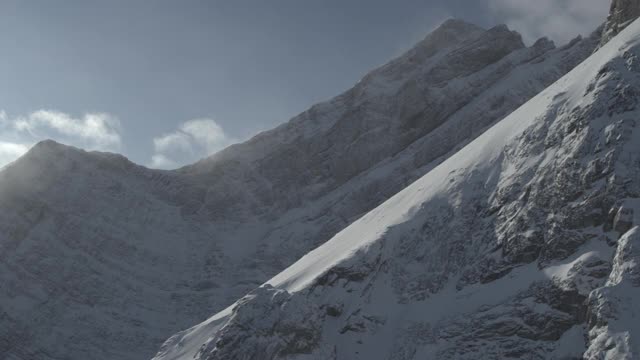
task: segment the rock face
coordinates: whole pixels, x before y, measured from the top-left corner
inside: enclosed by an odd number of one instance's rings
[[[640,294],[640,115],[637,96],[640,92],[640,21],[636,21],[575,69],[407,187],[232,306],[200,325],[175,335],[163,347],[155,360],[274,359],[580,359],[635,359],[640,352],[640,327],[638,317]],[[303,318],[309,322],[291,321]]]
[[[168,335],[185,328],[228,306],[426,173],[584,60],[599,42],[599,36],[575,40],[560,49],[544,38],[527,49],[518,34],[501,25],[488,30],[456,20],[449,20],[405,54],[372,72],[344,94],[315,106],[281,126],[178,171],[150,171],[114,154],[91,153],[45,141],[0,173],[0,353],[1,358],[42,360],[59,359],[149,359]],[[354,315],[337,303],[315,309],[312,300],[304,300],[305,310],[298,315],[312,319],[310,331],[295,324],[297,318],[264,326],[276,328],[287,344],[278,342],[267,333],[248,337],[261,351],[295,355],[317,347],[319,312],[349,314],[350,322],[342,327],[347,333],[384,325],[385,320],[364,312]],[[411,275],[410,268],[394,269],[395,277],[416,279],[396,283],[402,301],[413,301],[446,284],[446,277],[427,277],[422,265],[413,265],[419,271]],[[543,230],[526,232],[524,223],[504,230],[520,240],[506,241],[505,248],[519,262],[529,261],[542,252],[550,262],[556,256],[534,244]],[[278,307],[301,307],[296,295],[275,290],[258,294],[237,310],[233,318],[242,323],[269,304],[265,298],[278,297]],[[498,277],[512,265],[500,262],[483,264],[492,275],[468,272],[461,286]],[[629,118],[608,130],[611,144],[632,127]],[[336,268],[335,277],[350,279],[366,278],[367,273]],[[622,106],[633,106],[635,88],[620,88]],[[603,158],[594,164],[593,178],[611,166],[615,159]],[[209,356],[234,357],[236,350],[207,347]],[[557,239],[570,234],[576,247],[584,241],[580,234],[557,228]],[[242,336],[242,329],[231,324],[225,329],[226,336]],[[516,187],[502,190],[507,200],[521,189]],[[455,270],[461,264],[443,264],[443,274]],[[450,216],[451,208],[442,204],[442,222]],[[495,212],[505,217],[511,214],[496,204]],[[571,255],[573,248],[557,245],[558,250]],[[621,216],[616,228],[628,227]],[[557,190],[557,196],[564,196],[569,187]]]
[[[271,354],[279,354],[285,356],[308,353],[319,347],[321,342],[321,329],[323,312],[312,303],[301,297],[295,297],[284,290],[278,290],[265,286],[255,290],[238,303],[232,316],[233,320],[222,330],[217,338],[210,341],[198,351],[199,357],[211,359],[258,359],[267,357]],[[250,326],[251,331],[247,331],[246,326]],[[251,348],[247,348],[246,344],[252,344]]]
[[[613,0],[611,6],[610,13],[604,27],[602,39],[602,44],[607,42],[623,30],[623,29],[640,16],[640,0]]]

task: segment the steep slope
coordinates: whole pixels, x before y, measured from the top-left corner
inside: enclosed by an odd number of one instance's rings
[[[245,222],[255,216],[274,225],[256,257],[281,259],[281,263],[289,264],[427,172],[430,168],[519,106],[578,64],[592,52],[599,40],[599,33],[587,39],[578,38],[557,50],[551,42],[543,38],[527,49],[523,46],[519,35],[502,26],[479,32],[477,27],[451,19],[408,53],[369,74],[352,89],[326,103],[317,105],[284,125],[259,135],[245,144],[233,146],[210,158],[180,170],[181,174],[208,190],[198,211],[211,219]],[[459,39],[461,29],[467,36]]]
[[[0,357],[11,359],[138,359],[152,356],[167,336],[206,318],[210,313],[224,308],[289,265],[420,176],[578,64],[592,52],[600,38],[578,39],[558,50],[545,38],[526,49],[518,34],[502,26],[487,30],[456,20],[447,21],[406,54],[367,75],[354,89],[311,109],[279,127],[186,168],[170,172],[145,169],[115,155],[85,152],[50,142],[41,143],[21,159],[0,172],[0,322]]]
[[[637,305],[640,300],[640,235],[640,143],[638,97],[640,90],[640,21],[636,21],[581,65],[404,190],[351,225],[262,286],[206,322],[169,339],[155,359],[159,360],[194,359],[494,359],[515,358],[538,359],[633,359],[640,353]]]

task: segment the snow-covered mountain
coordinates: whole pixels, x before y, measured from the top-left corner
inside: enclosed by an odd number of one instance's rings
[[[0,327],[0,358],[45,360],[58,359],[139,359],[152,357],[164,340],[175,332],[186,328],[225,308],[272,277],[425,174],[583,61],[600,44],[600,32],[558,48],[545,38],[526,48],[519,35],[502,25],[488,30],[457,20],[450,19],[405,54],[368,74],[354,87],[338,97],[315,106],[281,126],[178,171],[150,170],[132,163],[119,155],[87,152],[50,141],[39,143],[27,155],[0,171]],[[422,279],[404,290],[408,301],[424,292]],[[406,277],[425,275],[419,271]]]
[[[640,21],[636,21],[576,68],[405,189],[358,220],[257,289],[207,321],[167,340],[156,360],[281,359],[634,359],[640,357],[640,108]]]

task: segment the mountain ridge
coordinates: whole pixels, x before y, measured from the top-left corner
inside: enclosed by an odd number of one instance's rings
[[[639,350],[640,332],[633,321],[640,292],[638,249],[640,218],[640,165],[636,91],[640,88],[640,69],[637,62],[640,45],[640,21],[636,21],[586,61],[427,174],[230,307],[201,324],[169,338],[155,360],[254,358],[287,359],[399,359],[430,358],[449,359],[504,358],[561,359],[632,359]]]
[[[0,252],[7,261],[0,265],[0,324],[0,356],[48,360],[57,358],[132,359],[150,357],[170,334],[205,319],[211,312],[223,308],[270,278],[408,185],[586,58],[600,41],[597,34],[556,49],[547,39],[525,48],[519,35],[501,26],[487,30],[451,20],[435,35],[426,37],[418,48],[375,70],[352,89],[295,117],[289,122],[249,140],[252,147],[237,144],[203,162],[175,171],[149,170],[118,155],[80,151],[46,142],[0,172]]]

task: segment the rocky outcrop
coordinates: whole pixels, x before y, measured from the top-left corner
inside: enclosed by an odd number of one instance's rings
[[[623,29],[640,16],[640,0],[613,0],[611,6],[609,15],[604,26],[601,44],[602,45],[621,32]]]
[[[267,286],[256,289],[239,301],[233,310],[230,320],[207,345],[202,347],[197,354],[196,359],[213,359],[217,360],[230,359],[265,359],[292,356],[308,353],[320,347],[321,337],[322,314],[320,309],[303,297],[292,295],[284,290],[278,290]],[[247,349],[246,344],[252,344],[251,349]]]

